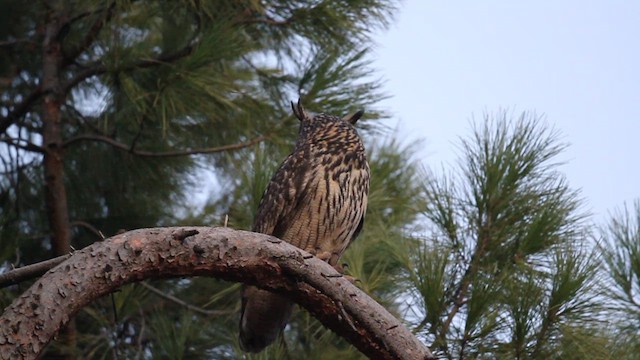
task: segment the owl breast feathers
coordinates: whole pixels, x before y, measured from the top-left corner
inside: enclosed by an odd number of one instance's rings
[[[293,152],[284,161],[271,180],[260,203],[252,230],[258,232],[275,236],[317,256],[335,266],[351,241],[356,238],[362,228],[367,205],[369,186],[369,169],[362,142],[353,125],[363,115],[362,111],[342,118],[324,114],[310,115],[298,102],[297,106],[292,103],[293,113],[300,121],[299,135]],[[251,286],[244,286],[243,293],[240,326],[241,347],[246,351],[258,352],[275,340],[288,321],[293,305],[291,301],[279,295]]]

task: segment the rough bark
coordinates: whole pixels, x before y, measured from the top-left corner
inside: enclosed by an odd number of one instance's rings
[[[45,182],[45,200],[52,237],[52,249],[54,257],[64,255],[70,251],[70,226],[68,216],[67,199],[64,181],[63,146],[61,116],[61,107],[64,96],[60,87],[61,65],[63,58],[59,33],[64,23],[63,16],[50,9],[47,15],[43,45],[43,60],[42,85],[46,94],[44,97],[42,114],[43,128],[42,135],[45,152],[43,162]]]
[[[64,173],[62,129],[61,107],[64,100],[64,94],[61,88],[61,71],[63,58],[61,32],[66,20],[66,15],[53,3],[47,12],[44,27],[42,77],[42,86],[45,94],[43,99],[42,118],[43,125],[42,136],[44,151],[43,163],[45,186],[45,202],[50,230],[52,250],[54,257],[66,254],[70,251],[70,225],[68,215],[67,196],[64,181]],[[69,360],[75,359],[72,353],[76,343],[75,321],[69,321],[60,338],[66,349],[59,357]]]
[[[0,359],[35,359],[56,332],[78,311],[93,300],[116,290],[125,284],[145,279],[192,276],[210,276],[232,281],[242,282],[285,294],[306,309],[326,326],[345,338],[367,356],[376,359],[433,359],[428,348],[417,339],[403,324],[372,299],[323,261],[287,243],[270,236],[227,228],[185,227],[134,230],[121,234],[76,252],[67,260],[48,272],[8,307],[0,318]]]

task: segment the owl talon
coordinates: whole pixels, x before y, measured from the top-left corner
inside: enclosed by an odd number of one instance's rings
[[[324,273],[321,275],[327,278],[337,278],[344,277],[344,275],[340,274],[324,274]]]
[[[348,267],[348,264],[346,263],[342,263],[344,264],[337,264],[333,266],[343,277],[353,284],[354,284],[360,280],[350,275],[345,275],[344,273],[344,269]]]
[[[323,251],[318,253],[315,251],[310,252],[320,259],[328,263],[332,256],[332,253],[327,251]]]
[[[339,273],[344,275],[344,264],[337,264],[333,266],[335,270],[339,272]]]
[[[349,275],[343,275],[343,277],[351,283],[355,285],[356,282],[360,282],[361,281],[357,278]]]

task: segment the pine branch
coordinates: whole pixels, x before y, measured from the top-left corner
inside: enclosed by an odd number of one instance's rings
[[[32,152],[43,154],[45,153],[46,149],[38,145],[32,143],[24,139],[16,139],[8,137],[3,137],[5,138],[0,138],[0,141],[20,149]]]
[[[40,85],[38,86],[20,103],[15,106],[13,110],[9,112],[6,116],[0,118],[0,134],[4,134],[9,127],[14,124],[17,120],[23,116],[28,112],[35,102],[39,100],[45,93]]]
[[[374,359],[433,359],[431,352],[396,318],[325,262],[285,242],[267,235],[223,228],[192,227],[188,228],[173,227],[134,230],[94,244],[76,252],[66,261],[50,271],[11,304],[0,318],[0,358],[36,359],[55,334],[79,310],[96,299],[114,291],[126,284],[146,279],[191,276],[211,276],[230,281],[242,282],[286,295],[306,309],[325,325],[354,345],[364,354]]]
[[[261,23],[270,25],[281,26],[285,26],[289,24],[294,21],[294,16],[292,15],[288,17],[281,20],[275,19],[265,14],[267,11],[258,11],[251,8],[247,8],[237,17],[236,24],[252,24]],[[275,8],[273,12],[282,14],[283,13],[292,13],[291,8],[282,6],[276,12]]]
[[[0,117],[0,134],[2,134],[20,118],[26,114],[32,108],[33,104],[41,98],[46,93],[41,86],[38,86],[20,103],[4,117]],[[118,70],[122,71],[128,71],[137,68],[147,68],[173,62],[191,54],[196,45],[191,43],[176,52],[160,55],[155,58],[140,60]],[[108,71],[107,66],[100,64],[94,64],[93,66],[79,72],[62,86],[63,94],[67,94],[74,87],[81,82],[93,76],[104,74]],[[76,57],[90,45],[92,40],[94,40],[101,28],[111,15],[113,6],[113,3],[107,11],[107,17],[102,21],[97,21],[86,36],[82,46],[75,50],[69,55],[65,56],[65,61],[64,65],[68,65],[69,62]]]
[[[102,9],[95,11],[83,13],[72,19],[67,23],[70,24],[79,19],[96,13],[104,11],[104,15],[94,22],[90,29],[88,30],[80,44],[73,49],[68,54],[64,54],[63,67],[74,62],[77,57],[83,52],[93,43],[104,26],[104,25],[110,21],[113,15],[116,4],[114,0],[106,9]]]
[[[549,308],[545,315],[544,320],[543,318],[541,329],[538,334],[536,338],[536,342],[533,350],[531,353],[531,358],[538,358],[539,353],[541,352],[543,347],[546,343],[544,341],[549,331],[554,318],[556,318],[557,314],[557,308]]]
[[[187,56],[191,54],[197,44],[190,44],[175,52],[166,54],[159,55],[158,57],[147,59],[142,59],[131,64],[118,68],[117,71],[129,71],[135,69],[140,69],[154,67],[159,65],[171,63]],[[109,70],[105,65],[99,64],[95,64],[78,73],[71,79],[62,86],[66,94],[74,87],[81,82],[91,77],[104,74]]]
[[[261,135],[244,142],[216,147],[162,152],[154,152],[142,150],[137,150],[132,147],[106,136],[98,135],[81,135],[70,139],[63,144],[63,149],[74,143],[81,141],[96,141],[106,143],[120,150],[125,151],[137,156],[146,157],[174,157],[199,154],[204,154],[217,153],[225,151],[236,150],[251,146],[260,142],[268,138],[264,135]]]
[[[447,349],[446,336],[454,318],[465,304],[467,295],[473,278],[477,273],[481,259],[488,245],[489,240],[489,236],[484,234],[478,242],[473,255],[471,256],[471,260],[460,282],[459,286],[456,290],[453,296],[453,306],[448,315],[440,331],[436,341],[440,340],[442,343],[443,349]],[[487,225],[482,228],[486,229],[487,234],[489,226]]]
[[[279,20],[266,16],[261,17],[247,18],[240,19],[237,23],[244,24],[254,24],[258,23],[276,26],[285,26],[291,24],[294,20],[293,16],[283,20]]]

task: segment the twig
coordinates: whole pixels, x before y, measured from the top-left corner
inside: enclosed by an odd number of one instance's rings
[[[89,223],[81,220],[70,221],[70,226],[75,227],[81,227],[86,229],[95,235],[101,239],[99,240],[104,240],[105,238],[104,234],[99,230]]]
[[[24,281],[38,277],[42,275],[52,268],[63,262],[69,258],[72,254],[68,254],[41,262],[25,266],[0,274],[0,288],[1,288],[20,283]]]
[[[8,144],[20,149],[32,152],[41,153],[45,153],[46,150],[42,147],[32,143],[27,140],[23,139],[17,139],[6,137],[0,138],[0,142],[1,141]],[[21,144],[21,142],[25,144]]]
[[[240,149],[254,145],[266,139],[266,135],[261,135],[247,141],[239,143],[210,148],[192,149],[162,152],[154,152],[142,150],[136,150],[125,144],[117,141],[109,137],[100,135],[81,135],[72,138],[63,143],[63,149],[76,142],[83,141],[97,141],[109,144],[117,149],[128,152],[134,155],[144,157],[175,157],[188,155],[203,154],[216,153],[220,152]]]
[[[453,295],[453,305],[439,333],[436,338],[436,342],[441,341],[440,348],[448,352],[448,346],[446,342],[446,336],[454,318],[462,307],[466,304],[465,298],[470,287],[473,279],[477,272],[480,265],[481,258],[488,246],[489,240],[489,236],[485,234],[482,234],[476,246],[474,253],[471,257],[470,262],[463,276],[462,276],[460,284]],[[488,232],[489,225],[485,225],[483,229]]]
[[[30,39],[13,39],[15,40],[10,40],[0,41],[0,47],[9,47],[14,46],[21,43],[27,43],[35,45],[37,43]]]
[[[5,133],[8,128],[13,125],[16,120],[21,117],[30,109],[34,102],[40,99],[45,93],[42,88],[38,86],[26,97],[24,101],[15,106],[5,117],[0,117],[0,134]]]
[[[138,68],[147,68],[173,62],[189,55],[195,47],[195,45],[191,44],[173,53],[165,54],[159,56],[155,58],[143,59],[123,67],[114,70],[118,71],[126,71]],[[95,65],[80,72],[66,83],[63,86],[64,92],[66,93],[75,86],[88,78],[106,73],[109,69],[107,67],[101,64],[93,64]]]
[[[63,67],[71,63],[93,43],[105,24],[109,22],[113,14],[116,2],[112,2],[107,8],[95,11],[82,13],[68,22],[70,24],[83,17],[98,13],[105,10],[104,16],[94,22],[90,29],[86,33],[84,37],[78,46],[71,50],[69,54],[64,54],[64,60]]]

